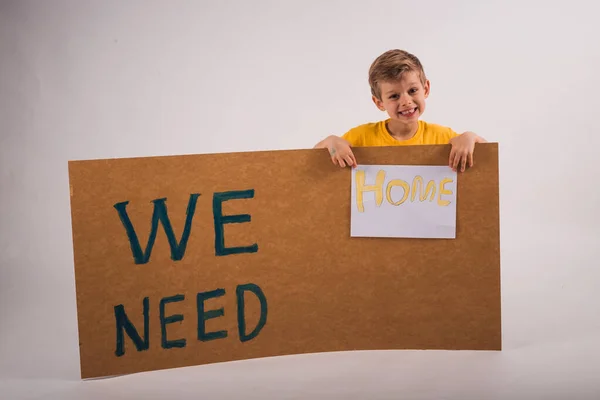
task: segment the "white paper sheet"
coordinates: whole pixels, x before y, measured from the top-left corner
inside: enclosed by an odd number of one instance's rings
[[[351,237],[440,238],[456,238],[456,191],[457,173],[447,166],[423,166],[375,165],[359,165],[352,171],[351,200]]]

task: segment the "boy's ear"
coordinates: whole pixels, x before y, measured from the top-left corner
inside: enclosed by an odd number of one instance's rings
[[[383,102],[381,100],[374,96],[372,96],[372,99],[374,103],[380,111],[385,111],[385,107],[383,106]]]
[[[424,97],[427,98],[429,96],[430,92],[430,81],[428,80],[426,80],[424,87],[425,92]]]

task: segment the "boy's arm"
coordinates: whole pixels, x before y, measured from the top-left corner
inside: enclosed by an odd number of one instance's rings
[[[327,142],[332,140],[331,139],[332,135],[325,138],[319,142],[314,146],[315,150],[317,148],[327,148]]]
[[[487,140],[484,138],[478,135],[473,132],[469,131],[462,133],[465,134],[472,135],[474,139],[475,143],[487,143]]]
[[[466,131],[462,133],[459,133],[449,128],[449,142],[451,143],[459,137],[465,136],[473,139],[475,144],[476,143],[487,143],[487,140],[484,138],[471,131]]]

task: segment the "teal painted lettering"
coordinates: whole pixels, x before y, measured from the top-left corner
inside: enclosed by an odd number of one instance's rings
[[[125,355],[124,344],[124,331],[130,337],[138,351],[149,350],[149,300],[147,296],[143,301],[144,331],[144,339],[141,338],[137,330],[128,318],[126,313],[122,304],[115,306],[114,310],[116,322],[116,349],[115,354],[119,357]]]
[[[160,316],[161,332],[161,344],[164,349],[175,348],[184,348],[186,345],[186,339],[167,340],[167,336],[166,325],[171,323],[183,321],[184,318],[182,314],[175,314],[165,318],[165,313],[166,304],[175,302],[184,301],[184,295],[177,294],[173,296],[161,299],[160,304],[160,308],[159,312]]]
[[[220,317],[224,315],[224,309],[222,308],[213,310],[205,311],[204,301],[225,295],[225,290],[221,288],[212,291],[199,293],[197,295],[198,332],[198,340],[203,341],[208,341],[225,338],[227,337],[227,331],[223,330],[206,333],[206,321],[210,319]]]
[[[197,201],[200,194],[191,194],[189,200],[186,215],[185,226],[179,243],[176,238],[168,215],[166,204],[166,198],[162,198],[153,200],[154,208],[151,223],[151,228],[147,243],[146,250],[142,251],[137,234],[129,217],[126,210],[129,201],[117,203],[114,206],[126,231],[135,264],[143,264],[148,263],[157,234],[159,221],[161,223],[167,237],[171,252],[171,259],[175,261],[181,260],[184,256],[187,244],[191,231],[191,226],[196,207]]]
[[[267,321],[268,308],[267,305],[267,300],[262,290],[258,285],[249,283],[250,284],[239,285],[236,290],[237,300],[238,305],[237,310],[239,337],[241,342],[246,342],[256,337],[264,327]],[[244,296],[246,291],[254,293],[260,302],[260,318],[255,328],[250,333],[246,333],[245,304],[245,300]]]
[[[258,251],[258,245],[255,243],[249,246],[229,247],[225,247],[224,234],[224,224],[231,223],[242,223],[251,221],[251,216],[247,214],[232,215],[224,216],[222,213],[222,203],[234,199],[245,199],[254,197],[254,189],[242,191],[234,191],[214,193],[213,198],[213,207],[215,238],[215,254],[218,256],[224,256],[233,254],[248,253],[254,253]]]

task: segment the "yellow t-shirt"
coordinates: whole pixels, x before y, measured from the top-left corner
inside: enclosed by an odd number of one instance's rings
[[[341,137],[346,140],[354,147],[388,146],[421,145],[448,144],[451,138],[458,136],[458,134],[450,128],[436,124],[429,123],[419,120],[418,123],[418,129],[415,135],[411,138],[407,140],[398,140],[391,136],[387,128],[387,123],[388,120],[364,124],[351,129]]]

